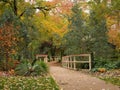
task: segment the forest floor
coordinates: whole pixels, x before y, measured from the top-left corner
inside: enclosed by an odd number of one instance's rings
[[[120,87],[118,86],[116,86],[110,83],[108,83],[98,78],[93,75],[86,73],[85,73],[81,71],[76,71],[63,68],[58,64],[53,63],[51,64],[50,65],[50,72],[51,74],[58,84],[60,86],[61,90],[120,90]]]

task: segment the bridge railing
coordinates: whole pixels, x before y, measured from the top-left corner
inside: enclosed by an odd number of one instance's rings
[[[76,70],[77,69],[77,65],[83,63],[88,63],[89,65],[89,70],[91,70],[91,54],[80,54],[78,55],[70,55],[62,57],[62,66],[69,69],[73,69]]]
[[[48,61],[48,57],[47,59],[48,55],[37,54],[36,57],[37,60],[43,61],[47,63]]]

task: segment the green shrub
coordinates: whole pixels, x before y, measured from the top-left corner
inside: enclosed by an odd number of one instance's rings
[[[106,60],[102,59],[103,60],[94,60],[93,64],[94,68],[93,66],[92,71],[95,71],[93,72],[97,71],[98,68],[106,68],[107,70],[114,69],[119,69],[120,67],[120,61],[117,61],[113,60],[115,61],[110,60]]]
[[[7,62],[4,60],[0,60],[0,70],[5,71],[7,71],[15,68],[16,66],[15,62],[18,60],[10,60]]]
[[[105,59],[101,60],[95,60],[93,64],[94,66],[94,68],[102,68],[111,69],[115,69],[116,67],[116,62],[115,61],[107,60],[103,60]]]
[[[92,68],[91,71],[93,72],[97,72],[98,70],[98,68]]]
[[[93,68],[97,68],[105,66],[105,65],[107,62],[107,60],[101,60],[97,59],[99,60],[94,60],[93,64]]]
[[[46,63],[45,63],[41,61],[35,61],[34,64],[27,60],[25,60],[22,62],[16,67],[15,71],[16,75],[29,76],[33,76],[44,75],[48,73],[49,69]]]
[[[76,66],[77,69],[88,69],[89,68],[89,64],[87,63],[77,63]]]
[[[0,70],[4,71],[5,69],[5,60],[0,60]]]
[[[115,62],[109,62],[105,64],[104,67],[105,68],[108,70],[112,69],[116,69],[117,68]]]
[[[29,71],[29,65],[28,67],[29,62],[27,60],[23,60],[15,69],[15,72],[16,74],[21,76],[27,74],[25,73]]]
[[[120,60],[119,60],[114,64],[116,65],[116,69],[120,69]]]
[[[34,72],[30,74],[33,76],[40,75],[48,74],[47,73],[49,72],[49,68],[47,64],[42,61],[36,61],[35,65],[36,65],[34,68]]]

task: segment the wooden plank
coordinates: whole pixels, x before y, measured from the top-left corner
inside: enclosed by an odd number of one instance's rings
[[[77,54],[73,55],[63,56],[64,57],[68,57],[79,56],[89,56],[91,54],[78,54],[76,55]]]
[[[75,63],[89,63],[89,61],[75,61]]]
[[[78,54],[76,55],[68,55],[71,56],[89,56],[91,54]]]
[[[67,63],[68,62],[72,63],[76,62],[74,63],[89,63],[89,61],[64,61],[63,64],[64,62]]]
[[[49,55],[43,55],[37,54],[36,57],[37,60],[39,57],[47,57]]]

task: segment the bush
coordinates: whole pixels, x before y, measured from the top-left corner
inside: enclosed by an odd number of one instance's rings
[[[78,63],[77,62],[76,67],[78,70],[81,69],[88,69],[89,68],[89,64],[87,63]]]
[[[15,71],[16,75],[28,76],[32,76],[45,75],[48,73],[49,69],[46,63],[45,63],[41,61],[35,61],[34,64],[27,60],[22,61],[16,68]]]
[[[29,65],[28,61],[27,60],[23,60],[15,69],[15,71],[16,75],[20,75],[21,76],[25,75],[25,73],[29,71],[28,65]]]
[[[98,68],[105,68],[106,70],[115,69],[119,69],[120,67],[120,61],[118,61],[106,60],[102,59],[104,60],[94,60],[93,65],[94,66],[92,70],[93,71],[98,71]]]
[[[114,64],[116,65],[116,69],[120,69],[120,60],[119,60]]]
[[[0,60],[0,70],[5,71],[6,71],[16,68],[16,67],[19,62],[16,60],[10,60],[7,62],[4,60]]]
[[[34,72],[30,74],[33,76],[40,75],[44,75],[48,73],[49,72],[49,68],[47,64],[42,61],[38,61],[34,64],[36,65],[34,69]]]

